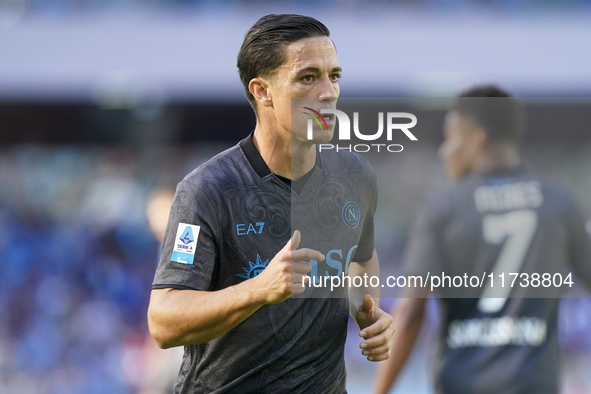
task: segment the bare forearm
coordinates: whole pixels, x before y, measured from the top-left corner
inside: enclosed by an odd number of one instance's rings
[[[393,317],[396,331],[392,338],[392,344],[389,358],[381,364],[378,370],[375,382],[374,394],[387,394],[398,376],[413,348],[422,324],[424,308],[424,300],[404,300],[402,305],[393,313]]]
[[[239,324],[252,314],[265,303],[260,293],[254,290],[252,281],[246,281],[237,285],[215,292],[167,289],[152,290],[148,316],[148,321],[151,334],[160,347],[165,348],[206,342],[216,338]]]
[[[207,342],[216,338],[235,327],[259,309],[262,305],[283,302],[294,294],[301,294],[305,289],[302,285],[302,277],[310,272],[311,267],[307,260],[314,259],[321,262],[325,257],[320,252],[307,248],[298,249],[301,238],[300,232],[296,230],[293,236],[275,256],[261,273],[253,278],[215,292],[167,289],[152,290],[148,313],[148,322],[151,335],[159,346],[163,348]]]

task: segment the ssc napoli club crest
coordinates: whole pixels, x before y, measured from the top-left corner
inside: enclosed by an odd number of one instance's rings
[[[343,207],[342,213],[342,217],[344,224],[348,227],[352,229],[356,228],[359,224],[360,220],[360,210],[358,205],[352,201],[348,201]]]

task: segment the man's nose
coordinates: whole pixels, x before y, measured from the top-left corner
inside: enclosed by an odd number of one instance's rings
[[[319,88],[320,88],[318,96],[322,101],[334,102],[338,98],[339,92],[338,88],[338,84],[332,81],[327,77],[322,80]]]

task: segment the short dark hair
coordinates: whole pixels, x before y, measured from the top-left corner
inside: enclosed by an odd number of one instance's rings
[[[453,109],[461,115],[469,118],[483,128],[486,132],[488,137],[491,142],[507,142],[516,143],[522,138],[525,128],[525,114],[520,102],[505,91],[494,85],[485,85],[472,88],[460,94]]]
[[[238,55],[237,62],[240,78],[244,86],[246,97],[256,113],[256,100],[249,90],[248,85],[252,79],[260,76],[269,77],[285,62],[284,46],[305,38],[329,36],[330,32],[324,24],[311,17],[293,14],[271,14],[262,17],[250,28],[246,34]]]

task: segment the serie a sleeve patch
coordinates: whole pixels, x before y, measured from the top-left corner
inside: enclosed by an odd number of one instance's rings
[[[193,264],[193,262],[200,230],[200,226],[183,223],[179,223],[176,235],[174,242],[175,242],[171,258],[171,261],[188,264]]]

